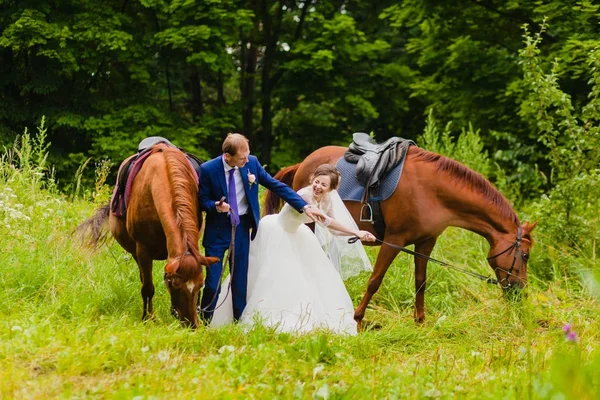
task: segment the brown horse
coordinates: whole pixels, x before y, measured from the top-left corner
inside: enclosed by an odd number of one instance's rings
[[[385,225],[384,241],[397,246],[415,245],[416,252],[429,256],[434,248],[438,236],[449,226],[461,227],[483,236],[490,244],[488,261],[503,289],[521,288],[527,283],[527,263],[532,242],[531,233],[537,223],[521,223],[507,200],[483,176],[452,159],[412,146],[408,152],[400,182],[392,195],[380,204]],[[297,190],[308,185],[311,173],[321,164],[335,165],[348,148],[335,146],[328,146],[316,150],[301,163],[285,168],[275,175],[276,179],[291,185]],[[368,282],[366,293],[353,316],[360,326],[368,304],[378,289],[387,270],[400,250],[383,243],[379,252],[374,269]],[[416,300],[414,316],[417,322],[424,322],[424,294],[426,286],[427,259],[415,257],[415,274]],[[361,206],[359,202],[345,201],[347,207],[360,228],[375,233],[371,224],[359,220]],[[281,201],[272,193],[268,191],[265,203],[265,213],[277,212]]]
[[[76,228],[76,232],[82,235],[89,233],[86,243],[96,249],[106,238],[105,223],[108,218],[111,234],[122,247],[134,257],[139,268],[142,286],[141,293],[143,300],[143,319],[151,318],[153,314],[152,300],[155,290],[152,278],[152,260],[168,260],[164,270],[164,281],[170,294],[172,311],[184,324],[194,328],[198,327],[197,306],[198,294],[204,283],[202,265],[207,266],[217,261],[217,257],[203,257],[198,250],[199,231],[202,220],[198,218],[197,187],[193,170],[185,156],[179,149],[158,143],[151,151],[133,182],[126,214],[122,216],[117,216],[111,212],[108,205],[101,208],[89,219]]]

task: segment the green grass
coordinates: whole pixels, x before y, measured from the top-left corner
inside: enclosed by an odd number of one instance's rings
[[[91,214],[94,204],[80,200],[69,200],[33,183],[27,174],[36,172],[16,169],[5,161],[0,170],[0,303],[0,398],[355,398],[431,398],[600,399],[600,307],[591,287],[578,273],[597,274],[599,266],[596,258],[578,254],[554,258],[562,264],[551,267],[566,272],[572,264],[574,272],[544,281],[532,273],[526,299],[519,303],[508,302],[498,288],[431,264],[429,268],[425,324],[413,323],[414,281],[412,262],[407,255],[398,255],[366,314],[367,329],[355,337],[338,336],[324,331],[303,335],[279,334],[261,327],[248,331],[239,326],[191,331],[180,327],[168,313],[169,299],[161,279],[163,263],[155,262],[155,321],[141,323],[142,304],[138,272],[133,260],[114,242],[94,255],[80,248],[69,235],[73,228]],[[448,231],[441,237],[434,256],[485,274],[492,273],[485,261],[487,244],[477,236],[459,229]],[[356,306],[366,286],[368,273],[348,280],[346,284]],[[562,326],[571,322],[579,337],[576,343],[566,341]],[[531,270],[536,270],[536,252],[544,252],[549,248],[541,240],[532,253]],[[369,255],[374,259],[378,249],[369,249]]]

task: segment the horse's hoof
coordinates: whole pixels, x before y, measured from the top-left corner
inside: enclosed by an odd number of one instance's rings
[[[357,326],[357,331],[359,332],[363,331],[363,325],[362,320],[358,320],[357,322],[356,320]]]
[[[142,317],[142,321],[144,322],[153,321],[155,320],[155,315],[152,313],[144,313]]]

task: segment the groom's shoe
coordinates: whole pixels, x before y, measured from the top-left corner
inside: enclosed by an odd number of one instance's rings
[[[208,318],[201,315],[199,315],[199,322],[205,326],[207,327],[211,325],[210,324],[212,319],[212,317],[210,317]]]
[[[203,312],[200,304],[198,305],[197,306],[197,312],[199,321],[206,326],[209,326],[212,319],[212,313],[209,314],[211,315],[207,315],[207,313]]]
[[[241,318],[241,316],[243,311],[241,311],[234,309],[233,312],[233,319],[234,323],[238,323]]]

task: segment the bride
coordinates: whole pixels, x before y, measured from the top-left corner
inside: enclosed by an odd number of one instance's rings
[[[353,318],[354,308],[340,275],[315,235],[305,223],[313,222],[305,214],[301,214],[286,204],[279,214],[265,216],[261,219],[256,238],[251,242],[249,255],[247,304],[239,323],[250,325],[257,323],[274,327],[279,331],[294,332],[306,332],[316,329],[328,329],[337,333],[357,334],[357,326]],[[331,216],[335,214],[332,199],[339,196],[335,190],[339,183],[339,175],[335,166],[321,165],[311,177],[311,185],[297,192],[313,207],[318,207],[325,211],[323,222],[319,222],[320,228],[329,230],[336,235],[356,236],[365,241],[374,241],[375,237],[367,231],[360,231],[355,226],[347,226]],[[233,322],[228,276],[224,282],[211,324],[213,327]]]

